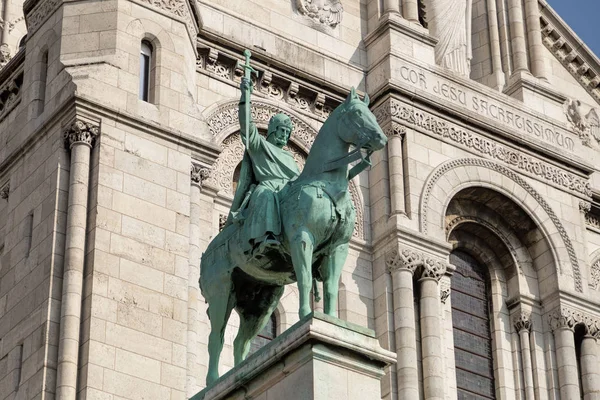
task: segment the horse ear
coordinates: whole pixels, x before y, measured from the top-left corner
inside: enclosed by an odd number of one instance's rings
[[[366,92],[363,100],[363,101],[366,106],[369,106],[370,100],[370,99],[367,93]]]
[[[356,92],[354,87],[352,87],[350,92],[346,100],[346,104],[349,104],[352,100],[356,98]]]

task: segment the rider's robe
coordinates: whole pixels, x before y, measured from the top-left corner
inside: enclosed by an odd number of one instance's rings
[[[246,242],[244,247],[248,250],[252,241],[263,237],[268,231],[277,236],[281,234],[281,222],[278,199],[275,193],[282,189],[285,184],[299,175],[298,167],[291,153],[270,143],[258,133],[256,126],[251,122],[248,143],[243,133],[242,140],[246,146],[246,151],[242,164],[239,181],[232,208],[234,219],[243,219],[243,236]],[[248,191],[255,184],[247,205],[242,203]]]

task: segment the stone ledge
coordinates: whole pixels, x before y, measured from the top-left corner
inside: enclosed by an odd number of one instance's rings
[[[281,393],[294,393],[294,400],[301,400],[319,398],[335,398],[340,396],[328,397],[321,397],[327,393],[331,396],[349,388],[342,388],[336,384],[334,390],[328,386],[331,382],[316,371],[325,369],[334,380],[344,371],[369,381],[366,385],[378,390],[384,367],[396,362],[396,354],[381,348],[373,330],[369,329],[316,312],[301,320],[252,356],[223,376],[211,386],[206,388],[190,399],[194,400],[247,399],[252,398],[263,399],[266,391],[271,389]],[[349,400],[359,393],[344,392],[350,397],[343,397]],[[301,376],[302,387],[293,384]],[[381,398],[377,397],[360,397],[363,398]]]

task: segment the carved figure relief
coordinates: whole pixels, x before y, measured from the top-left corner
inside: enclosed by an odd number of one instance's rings
[[[343,7],[340,0],[295,0],[297,9],[300,14],[312,19],[315,22],[335,28],[342,21]]]
[[[600,144],[600,119],[597,112],[594,108],[590,109],[587,114],[584,113],[582,104],[580,100],[571,99],[567,99],[563,106],[564,112],[574,131],[578,134],[581,139],[583,144],[589,147],[594,147]],[[595,141],[595,143],[592,142],[592,137]]]
[[[7,43],[0,45],[0,69],[4,67],[11,59],[11,52],[9,47]]]
[[[441,66],[467,77],[470,75],[470,62],[472,58],[471,37],[471,16],[472,0],[426,0],[427,13],[428,17],[428,25],[430,33],[439,40],[435,48],[436,63]]]

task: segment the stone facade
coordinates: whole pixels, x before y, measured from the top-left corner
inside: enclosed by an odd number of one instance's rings
[[[0,399],[188,399],[205,386],[208,327],[206,307],[197,286],[201,253],[222,224],[232,200],[236,171],[243,154],[237,119],[242,50],[251,48],[256,71],[252,117],[263,132],[271,115],[281,111],[290,115],[295,127],[289,147],[301,167],[321,125],[353,86],[370,96],[372,109],[390,141],[384,150],[373,155],[373,167],[355,178],[349,185],[358,219],[340,286],[339,316],[343,319],[374,330],[381,346],[397,354],[397,363],[385,369],[381,390],[385,399],[454,399],[462,386],[455,360],[451,252],[461,249],[484,266],[488,282],[493,390],[497,399],[600,399],[600,78],[600,63],[544,0],[470,1],[470,76],[448,64],[436,65],[436,39],[426,23],[431,1],[409,0],[211,0],[185,1],[107,0],[101,1],[3,0],[0,15],[0,294]],[[275,313],[278,334],[297,322],[298,294],[290,285]],[[139,100],[141,41],[151,45],[149,101]],[[221,373],[233,366],[232,343],[238,321],[234,315],[226,332]]]

